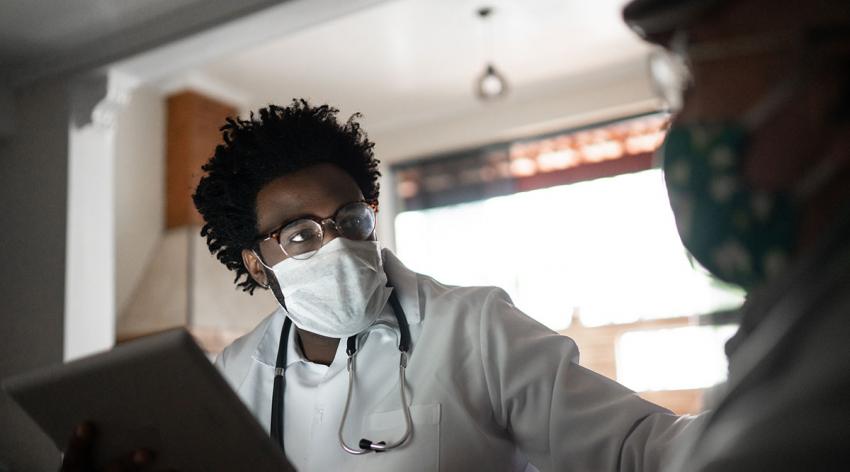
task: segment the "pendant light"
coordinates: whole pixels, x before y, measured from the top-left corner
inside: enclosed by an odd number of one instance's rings
[[[493,36],[491,23],[488,19],[492,16],[493,10],[491,7],[481,7],[476,12],[484,25],[485,44],[487,59],[484,70],[478,77],[475,83],[475,88],[477,96],[484,101],[488,101],[504,97],[508,91],[508,83],[503,74],[497,70],[492,61],[493,53]]]

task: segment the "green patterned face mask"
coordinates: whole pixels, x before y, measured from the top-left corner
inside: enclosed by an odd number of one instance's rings
[[[796,230],[799,214],[796,198],[789,192],[756,192],[749,188],[743,180],[743,159],[746,153],[749,132],[742,126],[733,123],[721,124],[690,124],[671,126],[661,151],[666,185],[680,236],[685,246],[695,259],[719,279],[750,289],[780,272],[785,266],[795,246]]]
[[[695,259],[719,279],[749,290],[781,272],[795,249],[802,196],[811,193],[812,184],[822,185],[822,179],[812,183],[810,176],[804,176],[799,187],[785,192],[754,191],[744,180],[744,165],[753,131],[758,129],[785,104],[791,99],[802,83],[802,77],[790,77],[778,84],[737,119],[713,123],[697,121],[673,124],[658,155],[662,161],[668,194],[683,244]],[[816,165],[813,174],[825,174]]]
[[[846,162],[823,157],[809,169],[790,189],[783,191],[756,191],[745,182],[744,167],[754,131],[760,129],[807,83],[812,84],[811,65],[800,64],[743,114],[726,121],[711,122],[699,121],[676,123],[670,128],[659,154],[664,171],[666,186],[680,236],[686,248],[697,261],[718,278],[749,290],[778,275],[787,265],[797,245],[798,230],[804,202],[837,175]]]

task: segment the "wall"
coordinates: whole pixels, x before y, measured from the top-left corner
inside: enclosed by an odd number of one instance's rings
[[[165,109],[164,100],[157,91],[146,87],[133,90],[130,100],[117,116],[115,141],[116,153],[114,190],[115,196],[116,274],[116,307],[120,313],[125,309],[134,289],[138,284],[163,234],[164,223]]]
[[[155,202],[165,207],[148,238],[151,243],[149,255],[145,260],[136,254],[144,269],[130,287],[132,292],[123,305],[118,322],[118,340],[122,341],[177,326],[187,326],[209,352],[219,352],[223,346],[251,329],[276,307],[276,301],[262,289],[253,297],[239,290],[233,283],[233,275],[209,253],[205,240],[200,235],[201,220],[190,198],[201,174],[201,166],[209,159],[221,138],[219,128],[226,117],[234,115],[237,111],[229,105],[192,90],[184,90],[170,96],[156,107],[167,115],[165,123],[156,127],[166,140],[165,168],[167,175],[163,175],[161,165],[157,176],[149,169],[141,170],[142,177],[128,172],[125,183],[136,186],[135,194],[128,192],[128,199],[144,197],[141,193],[157,191],[160,197]],[[145,180],[144,175],[150,175],[150,179],[158,178],[157,185],[149,189],[133,179]],[[153,96],[139,96],[138,100],[155,100]],[[121,268],[119,274],[130,270]],[[164,219],[166,231],[162,232]]]
[[[0,141],[9,136],[14,132],[14,97],[11,88],[0,82]]]
[[[69,108],[65,84],[61,79],[34,84],[17,92],[14,97],[16,133],[0,141],[0,201],[4,201],[4,208],[0,215],[0,258],[4,265],[0,287],[0,379],[41,366],[63,362],[63,317],[65,286],[65,240]],[[57,470],[58,453],[49,441],[12,401],[0,391],[0,465],[21,471]]]

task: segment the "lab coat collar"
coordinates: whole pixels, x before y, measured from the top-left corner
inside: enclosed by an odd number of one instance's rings
[[[279,306],[276,311],[272,314],[256,350],[252,357],[259,362],[268,366],[275,367],[280,336],[285,318],[285,311]],[[286,368],[295,363],[303,360],[303,356],[295,339],[296,329],[294,327],[290,329],[287,345],[287,357]]]
[[[404,266],[398,258],[390,250],[383,248],[382,253],[384,266],[388,279],[396,291],[409,325],[421,323],[421,315],[417,274]],[[270,316],[266,324],[265,331],[252,357],[257,361],[268,366],[274,367],[276,362],[279,339],[285,317],[285,311],[279,306],[276,311]],[[294,328],[290,330],[287,346],[287,359],[286,368],[295,363],[306,360],[295,341],[296,330]]]
[[[403,265],[401,261],[388,249],[384,248],[382,252],[384,267],[386,273],[389,281],[397,291],[397,295],[408,322],[411,325],[421,323],[421,314],[418,283],[418,275]]]

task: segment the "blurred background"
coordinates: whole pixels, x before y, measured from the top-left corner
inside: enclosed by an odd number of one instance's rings
[[[98,352],[119,343],[176,326],[187,326],[211,356],[252,328],[277,306],[271,294],[259,291],[253,297],[236,289],[231,274],[210,255],[199,233],[201,222],[190,201],[202,164],[211,156],[225,118],[298,98],[339,107],[343,119],[358,111],[382,164],[378,238],[410,267],[448,284],[501,286],[530,317],[578,341],[583,364],[680,413],[698,412],[703,390],[726,377],[724,343],[736,329],[735,309],[743,302],[742,292],[714,281],[690,261],[678,238],[660,172],[653,164],[653,154],[663,139],[667,118],[648,83],[646,60],[650,49],[624,27],[619,15],[624,1],[490,0],[223,1],[13,0],[0,3],[0,177],[3,277],[0,293],[0,377]],[[8,452],[49,447],[25,417],[0,398],[0,463],[39,467]]]

